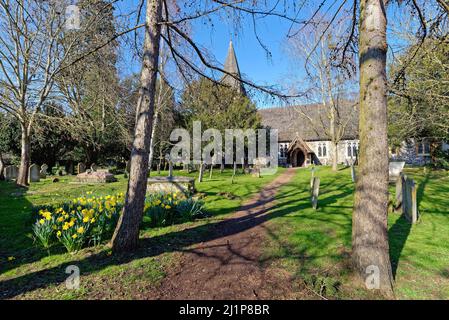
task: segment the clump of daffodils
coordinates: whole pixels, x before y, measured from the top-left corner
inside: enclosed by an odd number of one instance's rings
[[[75,198],[68,202],[55,206],[47,206],[41,207],[38,211],[38,216],[33,227],[34,237],[41,243],[44,248],[48,248],[55,240],[60,243],[70,252],[77,251],[87,244],[97,245],[111,235],[114,229],[123,206],[124,200],[124,194],[110,195],[103,197],[95,197],[90,194],[83,197]]]
[[[150,225],[154,227],[158,227],[176,224],[194,220],[205,216],[203,209],[204,203],[198,200],[186,197],[183,193],[157,193],[151,195],[146,198],[145,209],[144,211],[145,215],[149,220]]]
[[[35,238],[44,248],[48,248],[55,242],[63,245],[68,252],[79,251],[83,246],[96,245],[111,238],[124,204],[124,194],[112,195],[97,197],[90,193],[57,206],[44,206],[36,209],[37,216],[33,228]],[[204,202],[187,197],[181,193],[159,193],[147,195],[145,202],[144,213],[151,227],[160,227],[194,220],[205,216],[203,210]]]

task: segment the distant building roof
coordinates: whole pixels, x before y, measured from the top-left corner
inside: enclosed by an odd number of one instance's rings
[[[232,41],[231,39],[229,46],[227,55],[224,66],[224,70],[238,78],[236,79],[228,74],[224,74],[221,81],[225,84],[234,88],[240,93],[246,95],[246,91],[245,90],[242,82],[237,79],[240,79],[241,79],[241,75],[236,56]]]
[[[323,128],[329,129],[329,120],[327,116],[327,108],[320,104],[310,104],[305,105],[259,109],[263,127],[278,129],[278,135],[279,141],[293,141],[297,136],[306,141],[331,140]],[[339,108],[339,113],[343,124],[347,123],[345,131],[342,138],[343,140],[358,139],[358,108],[352,103],[345,103],[343,107]]]

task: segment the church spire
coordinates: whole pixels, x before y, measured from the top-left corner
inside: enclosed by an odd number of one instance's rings
[[[230,40],[228,51],[224,66],[224,70],[229,73],[241,79],[240,69],[239,68],[232,40]],[[234,78],[227,74],[225,74],[221,81],[225,84],[234,88],[241,94],[246,95],[246,92],[243,86],[242,82]]]

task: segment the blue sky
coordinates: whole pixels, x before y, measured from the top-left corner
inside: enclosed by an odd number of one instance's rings
[[[274,85],[284,89],[289,83],[289,77],[294,73],[297,78],[304,74],[303,66],[291,63],[285,48],[286,36],[291,24],[283,18],[269,17],[257,20],[257,30],[263,42],[269,49],[272,55],[268,58],[266,52],[260,45],[254,35],[252,21],[248,19],[242,21],[239,27],[235,28],[228,18],[223,19],[216,15],[211,15],[211,21],[205,24],[203,19],[195,20],[191,26],[191,33],[196,43],[207,50],[220,64],[224,63],[230,39],[233,41],[240,69],[244,77],[257,84],[268,85]],[[138,72],[140,68],[140,62],[128,56],[125,60],[125,70],[121,70],[123,74]],[[118,11],[129,12],[137,7],[138,0],[123,0],[118,3]],[[310,7],[302,9],[298,19],[305,19],[311,16],[312,8],[316,8],[318,3],[309,0]],[[258,107],[276,106],[276,102],[262,99],[256,99]],[[396,16],[389,22],[395,24]],[[340,1],[332,1],[328,3],[337,3],[336,7]],[[396,11],[390,5],[389,11]]]

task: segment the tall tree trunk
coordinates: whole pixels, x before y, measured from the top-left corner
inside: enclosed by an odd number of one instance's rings
[[[5,180],[4,171],[4,163],[2,154],[0,151],[0,181]]]
[[[143,213],[145,196],[147,187],[149,151],[153,120],[154,107],[155,103],[155,92],[159,54],[159,47],[161,28],[159,23],[162,19],[162,0],[147,0],[146,7],[146,20],[143,63],[141,73],[141,85],[139,91],[139,99],[136,111],[137,114],[134,139],[131,154],[131,167],[127,193],[123,212],[120,218],[112,239],[112,247],[115,252],[121,252],[135,249],[138,243],[139,231]]]
[[[388,195],[388,154],[387,131],[387,108],[386,55],[387,51],[386,32],[387,22],[385,8],[386,0],[362,0],[360,6],[359,57],[360,61],[360,110],[359,129],[360,143],[359,174],[356,185],[353,215],[352,240],[352,257],[356,270],[365,283],[375,277],[372,288],[378,288],[383,295],[392,296],[393,292],[393,280],[389,252],[387,221]]]
[[[149,160],[149,167],[150,171],[152,169],[154,154],[154,142],[156,133],[156,129],[158,124],[158,112],[156,111],[154,115],[153,125],[151,135],[150,147]]]
[[[332,147],[332,151],[333,155],[332,160],[332,171],[337,171],[338,163],[338,142],[331,141]]]
[[[21,160],[17,179],[15,184],[22,186],[28,186],[28,176],[30,164],[30,149],[31,151],[29,132],[26,124],[21,124]]]

